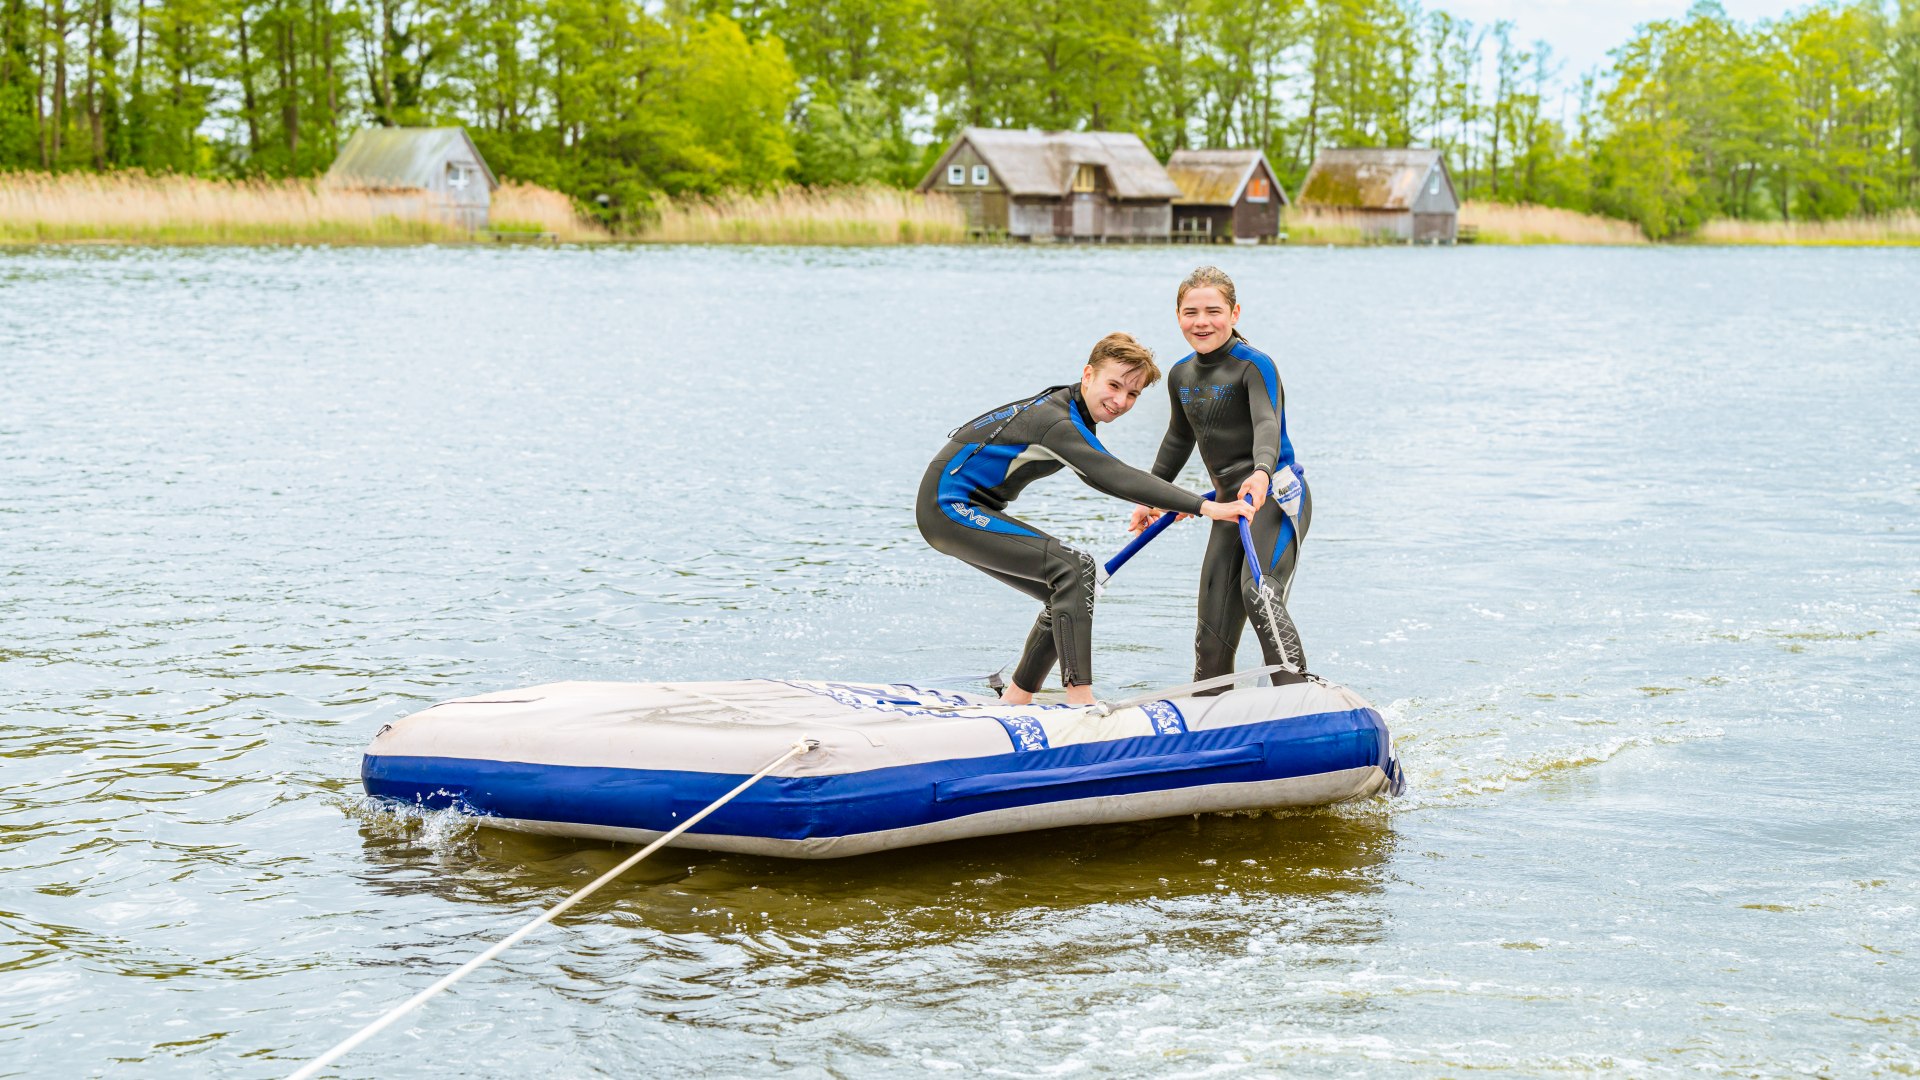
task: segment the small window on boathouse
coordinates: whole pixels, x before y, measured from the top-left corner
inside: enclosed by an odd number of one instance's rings
[[[1429,195],[1438,195],[1440,192],[1440,179],[1437,173],[1431,177],[1428,190]]]
[[[1270,197],[1270,185],[1266,177],[1253,177],[1247,185],[1246,198],[1248,202],[1267,202]]]
[[[986,165],[974,165],[972,171],[972,176],[974,185],[979,186],[986,186],[989,182],[989,171]]]
[[[460,163],[448,163],[446,167],[447,186],[451,189],[458,190],[467,187],[470,181],[470,171],[467,166]]]
[[[965,166],[955,164],[949,167],[948,174],[948,183],[951,185],[964,185],[966,182],[966,171]]]
[[[1077,193],[1094,192],[1097,188],[1096,166],[1091,164],[1079,164],[1076,170],[1072,190]]]

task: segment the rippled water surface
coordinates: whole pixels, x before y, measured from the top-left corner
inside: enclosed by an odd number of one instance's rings
[[[1920,831],[1914,701],[1920,646],[1920,255],[1882,251],[1227,250],[1251,339],[1278,358],[1316,515],[1291,603],[1313,666],[1383,706],[1410,774],[1408,797],[1311,813],[1193,819],[966,843],[822,864],[668,851],[342,1062],[342,1076],[990,1073],[994,1075],[1911,1074],[1920,1071]],[[1032,615],[1029,601],[920,543],[909,505],[923,465],[955,422],[1075,373],[1093,339],[1124,328],[1177,358],[1171,289],[1200,251],[1158,250],[68,250],[0,254],[0,1075],[283,1075],[616,862],[630,849],[506,834],[371,808],[358,796],[358,752],[380,724],[440,699],[558,679],[826,677],[965,681],[1007,661]],[[1097,622],[1096,674],[1103,692],[1185,681],[1201,532],[1177,528],[1115,578]],[[1021,502],[1025,515],[1100,553],[1121,546],[1126,509],[1061,475]],[[1121,457],[1149,461],[1167,412],[1157,393],[1101,437]]]

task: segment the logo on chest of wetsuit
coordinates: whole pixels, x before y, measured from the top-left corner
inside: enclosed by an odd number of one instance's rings
[[[1229,400],[1234,398],[1239,387],[1235,384],[1214,384],[1205,386],[1188,386],[1179,388],[1178,394],[1182,404],[1189,404],[1196,399],[1206,401]]]
[[[1203,386],[1181,387],[1179,393],[1183,410],[1187,413],[1190,422],[1204,429],[1211,429],[1224,415],[1229,415],[1238,398],[1239,384],[1212,384]]]

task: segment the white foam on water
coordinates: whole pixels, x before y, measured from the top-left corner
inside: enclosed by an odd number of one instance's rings
[[[370,827],[376,834],[410,842],[443,854],[459,852],[481,827],[477,817],[456,807],[429,809],[361,795],[339,797],[340,808],[349,817]]]

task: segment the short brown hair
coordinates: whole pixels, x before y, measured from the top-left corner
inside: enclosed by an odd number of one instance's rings
[[[1176,307],[1190,290],[1200,287],[1213,287],[1219,290],[1230,308],[1238,305],[1234,285],[1230,277],[1222,270],[1214,266],[1201,266],[1192,271],[1179,285],[1176,296]]]
[[[1125,332],[1114,332],[1102,338],[1093,348],[1088,361],[1089,365],[1097,367],[1104,364],[1118,364],[1129,374],[1144,373],[1146,380],[1143,386],[1151,386],[1160,379],[1161,373],[1155,361],[1152,351]]]

